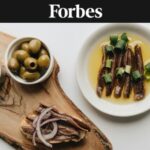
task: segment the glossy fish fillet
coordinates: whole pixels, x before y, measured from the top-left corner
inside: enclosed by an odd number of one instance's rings
[[[144,79],[143,75],[144,77],[144,73],[143,58],[141,48],[140,46],[136,45],[135,48],[134,63],[134,70],[137,70],[141,73],[142,77],[141,79],[136,82],[134,82],[134,96],[135,100],[139,100],[143,99],[145,95],[144,83]]]

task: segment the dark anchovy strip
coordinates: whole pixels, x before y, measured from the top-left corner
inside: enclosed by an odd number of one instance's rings
[[[112,82],[111,83],[106,85],[106,96],[110,96],[112,92],[114,86],[115,76],[116,65],[117,59],[117,55],[116,54],[113,54],[108,56],[110,60],[111,58],[112,60],[112,66],[109,70],[109,68],[107,68],[107,73],[111,73],[112,78]]]
[[[87,132],[90,132],[90,128],[89,125],[88,125],[79,119],[76,118],[67,114],[60,112],[59,111],[55,106],[48,107],[48,106],[41,104],[40,104],[38,108],[36,110],[29,114],[22,120],[21,125],[21,131],[28,139],[32,139],[33,141],[34,146],[36,146],[36,143],[42,144],[43,143],[37,133],[38,132],[36,128],[37,128],[37,123],[38,119],[41,117],[39,117],[46,109],[51,108],[49,112],[43,117],[42,122],[40,125],[41,129],[42,135],[45,134],[47,135],[52,133],[52,126],[53,122],[57,123],[58,128],[56,133],[55,136],[51,137],[50,138],[46,140],[49,144],[56,144],[70,142],[78,142],[80,141],[86,136]],[[38,118],[37,121],[36,118],[37,118]],[[35,127],[34,125],[35,122]]]
[[[141,49],[141,47],[137,45],[135,47],[134,65],[134,70],[139,70],[140,74],[141,72],[142,78],[136,82],[134,82],[134,96],[135,100],[139,100],[143,99],[145,95],[144,82],[144,72],[143,59]]]
[[[115,86],[114,91],[114,95],[117,99],[118,98],[122,95],[121,94],[123,88],[124,82],[124,75],[121,77],[116,77]],[[125,66],[127,62],[127,51],[128,53],[127,49],[125,53],[122,53],[118,54],[117,63],[117,68],[121,67],[125,67]]]
[[[100,70],[99,69],[98,79],[97,90],[96,88],[97,94],[100,98],[105,85],[105,82],[103,76],[105,72],[106,68],[105,67],[107,57],[106,59],[107,56],[106,53],[105,47],[106,46],[102,47],[103,56],[102,57],[102,64]]]
[[[123,94],[125,98],[129,98],[132,88],[132,81],[131,74],[127,74],[126,72],[125,76],[124,89]],[[131,49],[129,48],[128,47],[127,60],[127,64],[126,65],[134,66],[133,65],[133,53]],[[131,70],[132,72],[132,67]]]

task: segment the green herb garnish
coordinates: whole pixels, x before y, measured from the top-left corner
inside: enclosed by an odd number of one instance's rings
[[[132,72],[132,76],[134,81],[139,81],[137,80],[141,79],[142,75],[141,74],[137,69],[136,71]]]
[[[144,66],[144,75],[146,80],[150,80],[150,62],[148,63]]]
[[[148,72],[144,71],[144,75],[146,80],[150,80],[150,72]]]
[[[110,36],[110,41],[111,45],[115,46],[118,40],[118,35],[115,34]]]
[[[114,48],[112,47],[114,46],[108,45],[107,44],[105,48],[107,53],[113,53]]]
[[[150,73],[150,63],[147,63],[144,68],[145,68],[145,71]]]
[[[122,77],[125,71],[123,67],[120,67],[116,69],[116,76],[118,77]]]
[[[111,68],[112,64],[112,59],[107,59],[106,62],[106,68]]]
[[[127,42],[128,42],[128,38],[126,33],[124,33],[121,35],[121,39]]]
[[[124,50],[126,45],[126,41],[122,40],[119,40],[116,45],[115,48],[115,49],[119,51],[123,51]]]
[[[105,73],[103,76],[104,79],[106,84],[110,84],[112,81],[112,77],[111,73]]]
[[[131,66],[130,65],[126,65],[125,70],[126,73],[130,74],[131,70]]]

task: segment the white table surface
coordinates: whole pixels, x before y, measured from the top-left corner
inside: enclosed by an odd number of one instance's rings
[[[48,23],[44,24],[29,24],[25,23],[21,24],[15,24],[17,23],[11,24],[7,23],[3,24],[1,22],[0,27],[0,31],[2,31],[17,37],[24,36],[33,36],[38,37],[45,41],[51,49],[53,54],[57,60],[60,66],[59,80],[65,92],[82,111],[98,126],[109,139],[111,141],[114,150],[150,150],[150,111],[144,114],[136,117],[123,119],[119,118],[115,118],[107,116],[96,110],[84,99],[79,89],[76,81],[75,72],[76,60],[82,44],[89,35],[98,28],[106,25],[101,23],[93,24],[89,23],[79,24],[52,24]],[[0,140],[0,150],[13,150],[13,148],[4,142],[5,141]],[[150,24],[141,24],[145,27],[150,29]]]

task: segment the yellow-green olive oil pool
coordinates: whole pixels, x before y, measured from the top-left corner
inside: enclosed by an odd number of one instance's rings
[[[100,40],[99,41],[96,45],[91,52],[89,56],[88,65],[88,71],[89,79],[94,90],[95,90],[95,94],[96,92],[97,80],[98,74],[102,60],[102,45],[109,43],[109,36],[108,34],[107,38],[104,38]],[[129,40],[129,45],[133,48],[136,43],[140,44],[140,45],[142,49],[142,53],[143,57],[144,65],[149,62],[150,62],[150,42],[149,42],[143,37],[140,36],[132,33],[127,33],[128,36],[130,41]],[[132,91],[129,98],[124,98],[123,95],[119,98],[116,98],[115,99],[113,91],[110,97],[106,97],[105,94],[105,89],[104,89],[102,94],[102,98],[108,101],[115,103],[121,104],[125,104],[135,102],[133,95],[133,89]],[[145,89],[145,98],[149,93],[150,95],[150,81],[144,81]]]

